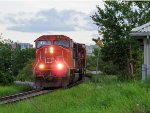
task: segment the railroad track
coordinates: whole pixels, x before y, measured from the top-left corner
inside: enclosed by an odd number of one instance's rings
[[[59,89],[64,89],[65,88],[58,88],[58,89],[48,90],[39,89],[26,92],[22,93],[20,93],[12,95],[1,97],[0,98],[0,105],[5,104],[7,104],[19,101],[27,99],[33,97],[45,94],[55,91]],[[72,84],[70,84],[70,85],[66,87],[65,89],[70,88],[74,86],[76,86],[80,84],[86,80],[81,80],[76,82]]]
[[[18,101],[27,99],[33,97],[45,94],[54,91],[52,90],[47,90],[37,89],[39,90],[34,90],[22,93],[15,94],[13,95],[5,96],[0,98],[0,105],[5,104],[16,102]]]

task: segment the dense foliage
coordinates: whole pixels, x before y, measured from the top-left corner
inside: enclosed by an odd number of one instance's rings
[[[31,59],[35,59],[35,48],[22,49],[22,50],[18,48],[14,49],[13,48],[12,55],[12,72],[14,76],[17,76],[21,70],[25,67],[27,62]]]
[[[33,81],[33,72],[32,71],[35,60],[29,60],[26,64],[25,66],[20,72],[17,77],[17,80],[24,81]]]
[[[4,84],[12,83],[13,81],[13,77],[11,67],[11,46],[7,43],[6,43],[3,41],[1,41],[0,44],[0,84],[6,85]]]
[[[86,62],[87,62],[86,66],[87,70],[93,71],[96,70],[96,56],[87,55],[86,58]]]
[[[34,48],[26,49],[20,49],[18,45],[17,48],[12,48],[11,43],[10,45],[11,41],[9,40],[0,40],[0,84],[6,85],[4,84],[10,84],[12,83],[14,79],[19,73],[30,59],[34,59],[35,57],[35,50]]]
[[[87,70],[94,71],[96,71],[97,65],[98,51],[99,53],[99,69],[97,70],[102,70],[104,63],[101,58],[101,53],[100,49],[96,48],[94,48],[93,53],[93,55],[87,55],[86,58],[87,65],[86,66]]]
[[[92,16],[92,18],[95,23],[99,28],[99,33],[103,35],[103,39],[104,47],[101,48],[102,56],[102,60],[107,63],[104,63],[107,65],[104,67],[109,67],[110,71],[112,69],[110,68],[115,68],[116,72],[115,74],[123,75],[122,76],[124,79],[129,78],[128,76],[130,73],[129,68],[129,64],[131,63],[135,65],[135,72],[141,68],[142,57],[140,60],[138,56],[138,55],[142,55],[140,53],[141,51],[139,45],[138,47],[138,42],[135,41],[133,37],[132,39],[129,34],[130,33],[132,28],[139,26],[146,23],[150,21],[150,11],[148,11],[150,6],[150,2],[135,2],[127,1],[123,2],[119,1],[105,1],[105,8],[103,9],[97,6],[98,11]],[[113,74],[110,72],[108,73],[104,70],[102,70],[108,74]],[[139,61],[141,62],[137,62],[137,58]],[[114,75],[114,70],[113,73]]]

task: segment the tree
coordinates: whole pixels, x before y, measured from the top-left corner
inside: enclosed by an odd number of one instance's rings
[[[32,71],[33,67],[33,65],[35,62],[35,60],[29,60],[29,61],[25,63],[25,65],[18,75],[17,78],[17,80],[26,81],[33,81],[34,76]]]
[[[3,85],[7,84],[12,83],[14,79],[14,77],[16,77],[21,70],[25,67],[26,63],[27,62],[31,59],[35,59],[35,48],[23,49],[21,50],[19,47],[19,45],[17,45],[17,48],[12,48],[11,44],[12,42],[11,40],[7,39],[2,39],[0,36],[0,84],[5,84]]]
[[[22,49],[22,50],[19,48],[15,48],[17,49],[13,49],[12,56],[12,71],[14,76],[17,76],[21,70],[25,67],[26,63],[27,62],[31,59],[35,59],[35,48]]]
[[[118,1],[105,1],[105,8],[103,9],[97,6],[98,12],[91,16],[93,20],[95,23],[99,28],[98,32],[103,35],[103,41],[104,47],[101,48],[102,56],[103,61],[107,62],[111,62],[115,65],[117,66],[118,71],[124,78],[128,78],[129,70],[129,65],[132,61],[133,58],[132,55],[133,52],[138,49],[138,47],[135,40],[132,38],[131,38],[129,34],[132,28],[139,26],[149,21],[150,21],[150,11],[146,11],[150,6],[150,2],[140,2],[122,1],[124,2]],[[131,50],[131,46],[132,44],[132,48]]]
[[[14,82],[13,81],[13,78],[11,68],[11,46],[5,41],[0,41],[0,84],[5,84],[3,85],[10,83]]]

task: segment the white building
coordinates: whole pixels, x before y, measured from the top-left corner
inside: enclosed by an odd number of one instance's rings
[[[143,42],[143,43],[144,49],[143,47],[144,51],[144,64],[147,65],[148,69],[147,70],[147,74],[150,75],[150,22],[147,23],[143,25],[132,29],[131,33],[130,34],[130,35],[138,40]]]
[[[33,45],[29,43],[17,43],[20,45],[21,49],[32,48],[33,48]]]
[[[89,55],[95,55],[93,53],[95,48],[100,48],[96,45],[88,45],[90,46],[86,45],[86,54]]]

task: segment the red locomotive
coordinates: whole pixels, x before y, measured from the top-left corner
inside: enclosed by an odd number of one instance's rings
[[[66,36],[62,35],[43,35],[35,40],[36,48],[36,63],[34,67],[35,83],[36,86],[41,87],[64,87],[71,83],[76,81],[82,79],[85,74],[86,70],[85,68],[86,64],[86,51],[85,44],[75,43],[73,40]]]

